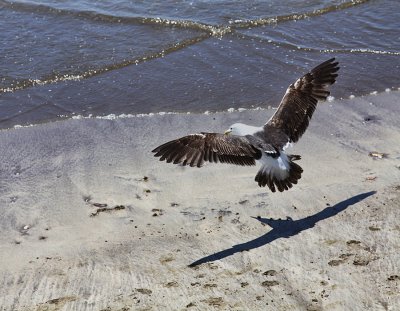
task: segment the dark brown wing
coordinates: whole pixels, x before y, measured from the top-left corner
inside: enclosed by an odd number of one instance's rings
[[[245,166],[255,165],[255,159],[261,158],[261,151],[253,146],[246,137],[231,135],[227,135],[215,133],[201,133],[190,135],[168,142],[154,149],[155,156],[160,157],[160,161],[166,160],[167,163],[180,164],[201,167],[205,161],[219,163],[228,163]]]
[[[314,111],[315,111],[318,100],[326,100],[330,93],[328,89],[334,83],[338,74],[336,73],[339,69],[338,62],[334,62],[335,57],[319,65],[289,86],[276,112],[263,128],[267,131],[271,127],[282,130],[289,138],[291,142],[297,142],[307,128]]]

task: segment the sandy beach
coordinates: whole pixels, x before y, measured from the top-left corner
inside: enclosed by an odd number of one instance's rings
[[[151,150],[163,142],[197,131],[222,131],[237,121],[257,125],[263,124],[274,113],[273,109],[226,112],[211,114],[169,114],[126,118],[69,120],[0,131],[0,310],[235,310],[400,310],[400,109],[400,91],[321,103],[318,108],[307,132],[290,153],[303,155],[299,164],[305,169],[301,180],[289,191],[277,194],[259,186],[253,181],[258,168],[208,164],[202,168],[185,168],[164,163],[153,157]]]

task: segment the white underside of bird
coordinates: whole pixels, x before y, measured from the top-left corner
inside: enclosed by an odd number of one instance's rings
[[[284,151],[287,147],[291,147],[293,145],[291,143],[287,143],[280,152],[280,154],[278,157],[274,158],[268,155],[268,150],[262,150],[262,157],[255,162],[261,165],[260,171],[267,175],[273,175],[278,179],[282,180],[286,179],[289,175],[290,166],[288,157]],[[258,132],[263,131],[263,126],[259,127],[248,125],[241,123],[236,123],[231,125],[229,129],[224,132],[226,135],[230,134],[240,136],[253,135]]]

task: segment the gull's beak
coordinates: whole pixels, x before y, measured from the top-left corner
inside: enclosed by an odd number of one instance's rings
[[[225,131],[224,134],[227,135],[231,133],[233,131],[229,129]]]

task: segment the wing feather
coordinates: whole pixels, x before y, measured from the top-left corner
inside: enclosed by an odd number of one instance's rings
[[[231,135],[227,135],[215,133],[200,133],[186,136],[180,138],[161,145],[153,150],[154,156],[159,157],[162,162],[164,160],[168,163],[187,165],[201,167],[205,161],[217,163],[228,163],[245,166],[255,165],[255,160],[261,158],[261,152],[258,148],[254,147],[246,137]]]
[[[335,57],[322,63],[314,68],[308,73],[289,86],[277,110],[270,120],[265,124],[264,128],[267,132],[272,128],[282,130],[289,138],[291,142],[297,142],[307,128],[310,120],[315,110],[319,100],[326,100],[330,93],[329,86],[336,82],[337,72],[339,69],[338,62],[335,62]]]

